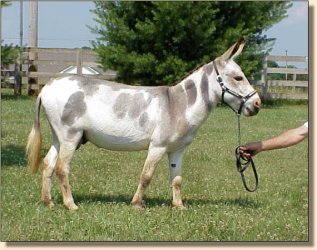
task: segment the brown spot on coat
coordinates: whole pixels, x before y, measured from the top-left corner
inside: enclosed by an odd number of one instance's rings
[[[210,100],[209,99],[209,87],[208,78],[206,74],[207,73],[204,73],[201,80],[201,90],[202,98],[206,106],[208,111],[210,112],[212,108],[212,105]]]
[[[143,93],[137,93],[133,96],[132,101],[132,102],[129,108],[129,112],[128,113],[130,118],[135,118],[139,117],[141,113],[145,110],[146,110],[147,106],[148,105],[146,101]]]
[[[197,89],[193,80],[187,80],[185,83],[185,90],[187,95],[188,105],[189,107],[193,105],[195,103],[197,96]]]
[[[162,132],[160,138],[162,143],[166,143],[171,137],[177,133],[178,137],[183,137],[187,133],[190,128],[188,121],[186,119],[187,100],[185,91],[181,85],[175,85],[177,86],[162,88],[161,91],[164,92],[161,97],[160,104],[162,109],[161,114],[161,121],[162,119],[161,128]]]
[[[113,106],[113,111],[116,116],[120,119],[124,118],[127,112],[128,112],[129,106],[131,103],[132,96],[130,94],[126,93],[121,93],[117,98],[114,105]]]
[[[72,76],[68,79],[71,80],[77,81],[78,87],[83,90],[86,96],[91,96],[95,94],[99,89],[100,84],[104,84],[103,81],[96,79],[91,78],[83,76]]]
[[[205,64],[207,65],[203,66],[203,70],[206,74],[207,72],[207,75],[211,75],[211,73],[212,73],[214,68],[212,63],[208,63],[210,64]]]
[[[107,86],[111,88],[111,90],[116,91],[126,89],[132,89],[136,87],[133,86],[120,83],[113,82],[107,81],[106,80]]]
[[[181,85],[177,85],[171,88],[168,88],[167,94],[169,108],[170,114],[175,123],[177,123],[180,118],[185,117],[185,112],[187,107],[187,103],[186,96],[185,92]]]
[[[149,117],[148,118],[148,114],[149,113],[145,112],[140,116],[139,121],[139,125],[141,128],[145,127],[146,123],[147,124]]]
[[[73,93],[69,98],[67,102],[64,107],[61,119],[63,124],[65,125],[71,126],[75,121],[77,119],[81,117],[86,113],[87,107],[84,98],[84,94],[81,90],[77,92]]]
[[[137,93],[133,95],[126,93],[121,93],[117,98],[113,107],[113,111],[116,115],[117,117],[121,119],[125,117],[127,113],[129,117],[133,119],[137,118],[146,111],[146,110],[148,106],[151,102],[152,98],[150,96],[147,101],[143,93]]]

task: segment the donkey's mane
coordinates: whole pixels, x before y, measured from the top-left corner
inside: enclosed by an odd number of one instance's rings
[[[198,65],[190,71],[186,73],[187,74],[183,76],[183,77],[172,84],[171,83],[172,87],[174,85],[176,85],[185,79],[189,76],[194,72],[200,68],[204,65],[206,64],[202,63]]]

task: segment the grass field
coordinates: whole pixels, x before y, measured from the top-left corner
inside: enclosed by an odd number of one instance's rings
[[[189,210],[179,211],[171,207],[171,191],[168,181],[167,156],[162,160],[145,195],[145,210],[140,212],[133,209],[130,203],[137,186],[146,152],[113,152],[100,149],[88,143],[77,151],[74,158],[70,177],[74,198],[80,209],[76,212],[70,212],[63,206],[61,194],[55,177],[52,196],[55,203],[54,210],[49,210],[40,202],[41,174],[32,175],[27,171],[24,148],[29,130],[32,124],[35,102],[34,98],[22,97],[17,98],[5,92],[2,96],[1,131],[2,142],[1,151],[1,241],[8,241],[309,241],[308,189],[308,140],[291,148],[262,153],[254,158],[259,173],[259,187],[257,192],[251,193],[245,191],[235,166],[234,151],[236,144],[236,119],[234,114],[229,108],[217,107],[200,129],[193,143],[188,148],[185,155],[183,167],[183,185],[182,192],[185,205]],[[292,127],[298,126],[308,119],[308,105],[280,105],[275,107],[263,108],[257,116],[249,118],[242,117],[242,142],[270,137]],[[50,136],[47,121],[42,113],[43,157],[50,145]]]

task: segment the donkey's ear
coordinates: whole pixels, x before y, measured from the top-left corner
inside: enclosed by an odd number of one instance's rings
[[[244,47],[245,43],[246,42],[244,38],[240,38],[237,42],[228,49],[221,57],[222,60],[227,61],[231,59],[233,60],[236,57],[240,54]]]

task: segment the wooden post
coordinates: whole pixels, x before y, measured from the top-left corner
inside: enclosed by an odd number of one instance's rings
[[[29,47],[33,48],[37,48],[38,44],[38,0],[34,0],[29,2]],[[28,53],[29,66],[28,71],[31,72],[36,72],[37,70],[37,65],[33,64],[34,61],[38,59],[38,57],[37,52],[32,51]],[[37,93],[36,92],[32,86],[33,85],[38,85],[38,81],[37,77],[28,78],[28,84],[27,91],[28,95],[34,95]]]
[[[77,73],[78,75],[82,75],[82,64],[83,66],[82,59],[82,49],[78,49],[77,52]]]
[[[14,95],[21,95],[22,85],[22,67],[20,58],[19,57],[16,63],[15,63],[14,80]]]
[[[293,84],[295,83],[297,76],[297,75],[294,71],[293,77],[292,81],[293,79]],[[296,87],[295,88],[295,84],[292,88],[293,93],[295,93]]]
[[[2,78],[3,80],[2,75],[2,62],[0,58],[1,65],[0,68],[0,84],[2,84]],[[0,19],[2,23],[2,2],[0,2]],[[2,26],[0,23],[0,38],[2,38]],[[1,45],[0,49],[0,53],[1,55],[2,47]],[[2,41],[1,40],[0,43],[2,46]],[[0,87],[2,87],[1,85]]]
[[[266,53],[263,58],[263,67],[261,79],[262,81],[262,87],[263,97],[266,101],[268,98],[268,83],[267,70],[268,66],[267,64],[268,56]]]

